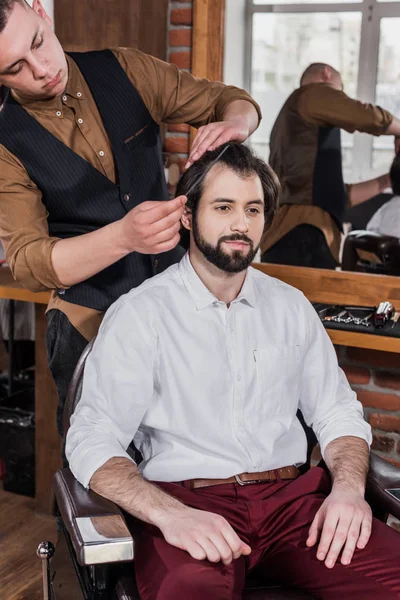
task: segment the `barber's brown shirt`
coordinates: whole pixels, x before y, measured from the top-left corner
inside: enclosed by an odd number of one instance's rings
[[[0,144],[0,237],[4,247],[7,261],[16,280],[32,291],[39,291],[64,287],[57,277],[51,261],[52,248],[59,238],[49,237],[46,208],[42,202],[42,194],[30,178],[21,162]],[[226,108],[232,101],[243,99],[253,103],[261,119],[260,109],[251,97],[243,90],[217,82],[196,78],[172,65],[133,49],[119,48],[112,50],[143,100],[153,119],[158,123],[187,123],[195,127],[222,120]],[[114,182],[116,178],[115,166],[109,140],[93,97],[85,80],[74,61],[67,56],[69,75],[65,93],[60,97],[44,101],[29,101],[15,96],[17,100],[43,127]],[[64,312],[74,326],[89,340],[96,334],[102,318],[102,312],[65,302],[54,291],[48,308],[56,308]]]
[[[340,232],[332,216],[320,207],[313,205],[313,177],[318,144],[318,128],[333,126],[351,132],[359,131],[375,135],[384,134],[392,121],[392,115],[384,109],[349,98],[343,91],[339,91],[324,83],[313,83],[301,87],[293,92],[280,112],[272,130],[270,142],[270,163],[280,179],[282,187],[281,206],[271,227],[264,233],[261,245],[262,253],[270,248],[292,229],[301,224],[310,224],[322,230],[334,257],[338,262],[340,242]]]

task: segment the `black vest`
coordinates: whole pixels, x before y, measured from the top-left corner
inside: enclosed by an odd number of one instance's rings
[[[168,200],[168,194],[164,174],[159,126],[154,122],[143,101],[116,58],[110,50],[71,54],[88,84],[98,108],[111,144],[117,172],[116,184],[61,142],[34,119],[7,93],[0,116],[0,143],[19,159],[42,194],[42,200],[49,214],[48,220],[50,236],[66,238],[88,233],[120,219],[131,209],[146,200]],[[161,271],[181,258],[183,251],[179,246],[174,250],[155,257],[134,252],[84,282],[74,285],[63,293],[62,298],[69,302],[105,311],[118,297],[156,273]]]
[[[313,184],[313,204],[320,207],[331,214],[341,231],[342,225],[347,204],[347,191],[343,180],[341,142],[341,132],[339,128],[335,127],[318,127],[318,145],[314,169]]]

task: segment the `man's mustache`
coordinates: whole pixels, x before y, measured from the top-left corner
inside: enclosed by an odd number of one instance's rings
[[[224,242],[235,241],[242,241],[249,244],[252,249],[253,245],[253,241],[250,238],[243,234],[234,234],[230,236],[224,236],[219,239],[218,244],[219,245]]]

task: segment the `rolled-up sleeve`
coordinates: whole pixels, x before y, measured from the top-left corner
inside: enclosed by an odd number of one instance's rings
[[[47,220],[48,214],[42,200],[42,195],[17,158],[7,151],[4,147],[0,145],[0,238],[4,247],[6,258],[15,279],[27,288],[34,292],[63,287],[59,281],[53,268],[51,258],[52,248],[59,238],[49,236],[48,224]]]
[[[304,355],[300,389],[300,407],[306,421],[313,429],[320,444],[322,457],[328,444],[335,439],[345,436],[353,436],[363,439],[370,445],[372,440],[371,429],[363,416],[363,409],[354,392],[351,388],[343,372],[339,367],[335,350],[327,334],[314,309],[307,301],[305,307],[308,332],[308,338]]]
[[[66,441],[66,453],[71,471],[81,484],[87,487],[93,474],[111,458],[122,457],[132,460],[126,450],[133,439],[147,409],[153,394],[156,345],[156,335],[146,323],[144,318],[135,313],[127,303],[126,298],[122,298],[107,311],[92,351],[87,359],[85,368],[82,395],[72,418]]]
[[[158,123],[162,122],[174,124],[185,123],[198,127],[211,122],[223,120],[224,114],[228,105],[237,100],[245,100],[253,104],[261,121],[261,111],[259,105],[245,90],[216,81],[195,77],[188,72],[179,69],[174,65],[143,53],[135,49],[118,48],[113,50],[123,68],[141,96],[153,119]]]
[[[388,111],[378,106],[352,99],[341,90],[337,90],[326,84],[311,84],[304,87],[299,102],[299,113],[306,121],[321,126],[335,126],[345,130],[350,133],[357,131],[371,134],[377,136],[385,134],[393,119],[393,115]]]

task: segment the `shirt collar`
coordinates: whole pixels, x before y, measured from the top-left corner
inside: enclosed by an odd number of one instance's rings
[[[180,262],[179,267],[180,273],[185,286],[192,298],[197,310],[200,310],[220,301],[216,298],[200,279],[193,267],[190,260],[188,251]],[[255,309],[255,294],[253,276],[253,271],[250,267],[246,272],[246,277],[239,295],[232,302],[232,304],[239,302],[245,303]]]
[[[68,66],[68,79],[65,91],[62,95],[53,98],[40,100],[36,99],[31,99],[21,98],[16,92],[12,92],[14,99],[22,106],[32,111],[42,112],[62,110],[63,106],[62,101],[62,97],[66,95],[83,101],[84,95],[83,91],[84,83],[84,78],[77,65],[67,54],[66,58]]]

